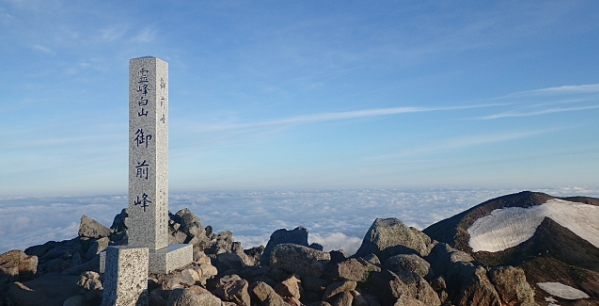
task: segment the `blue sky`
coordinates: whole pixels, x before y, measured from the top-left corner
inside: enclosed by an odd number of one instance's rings
[[[0,195],[79,194],[126,193],[128,164],[128,59],[152,54],[168,62],[170,83],[169,185],[172,191],[201,190],[264,190],[421,187],[529,189],[570,186],[598,186],[599,150],[599,40],[598,1],[454,1],[436,2],[406,1],[369,3],[353,1],[108,1],[0,0]]]

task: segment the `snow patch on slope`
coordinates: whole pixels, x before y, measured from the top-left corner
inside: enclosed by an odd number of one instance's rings
[[[584,292],[559,282],[542,282],[537,284],[540,288],[552,296],[556,296],[563,299],[569,300],[586,299],[590,297]]]
[[[531,238],[545,217],[548,217],[598,248],[599,248],[599,207],[591,205],[557,199],[552,199],[543,204],[527,208],[512,207],[494,210],[490,215],[479,219],[467,229],[470,236],[469,246],[475,251],[481,251],[498,252],[517,245]]]

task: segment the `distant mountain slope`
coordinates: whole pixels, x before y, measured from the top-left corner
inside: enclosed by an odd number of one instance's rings
[[[599,206],[599,199],[587,197],[576,197],[558,198],[542,193],[526,192],[503,196],[477,205],[459,214],[431,225],[423,231],[433,239],[450,244],[456,248],[469,253],[478,261],[488,266],[510,265],[522,268],[525,272],[527,280],[534,289],[536,302],[540,305],[548,305],[545,299],[547,293],[543,291],[535,284],[545,282],[558,282],[586,292],[591,298],[576,301],[560,300],[558,305],[569,306],[598,305],[599,301],[599,250],[595,233],[599,227],[598,211],[591,206]],[[481,223],[486,223],[474,247],[480,249],[495,248],[499,251],[473,251],[469,229],[474,234]],[[498,235],[504,235],[507,242],[499,241],[507,245],[514,245],[506,248],[497,247],[498,242],[486,241],[496,239]],[[522,239],[523,233],[517,231],[529,231],[530,235],[528,239]],[[539,213],[527,215],[531,210]],[[516,207],[527,208],[507,210]],[[553,216],[542,218],[543,214]],[[580,237],[585,235],[587,240]]]
[[[534,206],[541,205],[552,199],[557,199],[599,206],[599,199],[587,197],[576,197],[560,198],[541,193],[525,191],[515,194],[507,195],[486,201],[450,218],[438,222],[426,228],[423,232],[438,241],[447,243],[452,246],[464,251],[471,252],[473,251],[469,243],[471,237],[467,230],[479,219],[491,215],[491,212],[497,209],[516,207],[528,208]]]

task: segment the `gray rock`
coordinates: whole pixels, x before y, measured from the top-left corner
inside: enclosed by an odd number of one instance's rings
[[[181,224],[180,230],[193,237],[199,237],[207,235],[205,229],[202,225],[200,219],[195,216],[188,208],[185,208],[176,213],[173,217],[174,221]]]
[[[427,242],[424,238],[423,233],[417,234],[414,229],[408,227],[399,220],[395,218],[391,218],[385,219],[377,218],[373,223],[367,232],[360,247],[354,256],[361,257],[372,253],[378,256],[381,260],[385,260],[389,257],[400,254],[416,254],[422,256],[428,255]]]
[[[317,302],[313,302],[305,305],[306,306],[332,306],[331,304],[325,301],[315,301]]]
[[[91,259],[92,259],[103,251],[108,247],[110,240],[108,237],[103,237],[99,239],[98,239],[93,242],[88,250],[85,254],[86,259],[90,260]]]
[[[388,270],[377,273],[373,273],[368,286],[377,294],[384,306],[393,304],[403,295],[413,298],[427,305],[434,306],[439,306],[441,303],[436,293],[424,279],[414,272],[401,272],[396,274]]]
[[[337,296],[334,301],[333,300],[332,306],[352,306],[353,298],[353,297],[351,293],[346,291],[347,292],[342,292],[339,294]]]
[[[292,274],[275,287],[275,292],[281,296],[285,298],[286,297],[292,297],[298,299],[303,295],[303,289],[301,285],[301,281],[299,275]]]
[[[468,253],[455,249],[444,243],[438,243],[432,250],[430,254],[425,258],[430,264],[433,271],[438,275],[445,275],[446,280],[453,283],[459,283],[460,271],[464,266],[472,266],[471,262],[474,260]]]
[[[499,266],[491,269],[488,274],[491,283],[495,286],[500,298],[505,305],[535,305],[534,296],[534,292],[526,280],[524,270],[510,266]]]
[[[253,260],[248,257],[243,252],[240,254],[225,252],[223,253],[217,254],[217,259],[218,263],[217,267],[219,271],[225,271],[231,269],[238,271],[238,272],[249,266],[253,266],[254,263]]]
[[[285,306],[287,305],[281,296],[278,295],[274,290],[274,289],[267,284],[261,281],[252,283],[250,287],[250,291],[255,298],[259,301],[260,305],[265,306]]]
[[[381,265],[381,263],[379,259],[376,255],[371,253],[371,254],[366,255],[361,257],[363,259],[372,264],[380,267]]]
[[[78,234],[81,237],[95,238],[96,239],[110,236],[111,230],[106,227],[95,220],[90,218],[85,215],[81,216],[81,221],[79,229]]]
[[[326,266],[330,260],[330,254],[327,252],[319,251],[305,246],[294,244],[279,244],[274,248],[270,257],[270,266],[284,270],[290,273],[295,273],[302,277],[306,276],[319,277],[323,274]]]
[[[215,296],[209,293],[197,293],[192,290],[188,289],[174,289],[167,300],[166,306],[194,306],[198,305],[209,306],[221,306],[221,300]]]
[[[380,268],[368,262],[361,258],[351,258],[351,259],[338,263],[334,268],[332,275],[334,278],[360,282],[366,282],[368,279],[371,272],[379,272],[382,270]]]
[[[383,267],[394,272],[398,272],[407,271],[414,272],[424,278],[428,280],[432,279],[434,275],[429,263],[425,260],[419,256],[414,254],[400,254],[388,258],[384,263]]]
[[[273,250],[276,246],[280,244],[287,243],[295,244],[305,246],[309,246],[308,241],[308,230],[302,227],[298,227],[290,231],[284,229],[280,229],[272,233],[268,242],[261,257],[260,263],[262,266],[269,265],[270,261],[270,256]]]
[[[329,285],[326,289],[322,299],[328,301],[335,297],[337,295],[343,292],[348,292],[352,290],[356,290],[357,282],[353,281],[337,281],[339,282],[334,282]]]
[[[212,292],[224,301],[232,302],[240,306],[250,306],[251,302],[249,292],[248,290],[249,286],[248,282],[237,275],[229,275],[221,278],[216,286],[216,289]]]
[[[324,248],[321,244],[317,243],[313,243],[309,245],[309,247],[317,250],[322,251],[324,250]]]

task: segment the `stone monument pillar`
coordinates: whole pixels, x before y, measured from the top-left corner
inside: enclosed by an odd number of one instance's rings
[[[193,259],[193,247],[189,245],[168,245],[168,80],[168,63],[155,57],[143,57],[130,59],[129,86],[129,193],[128,202],[129,225],[128,234],[130,247],[149,247],[149,272],[165,273],[189,264]]]

